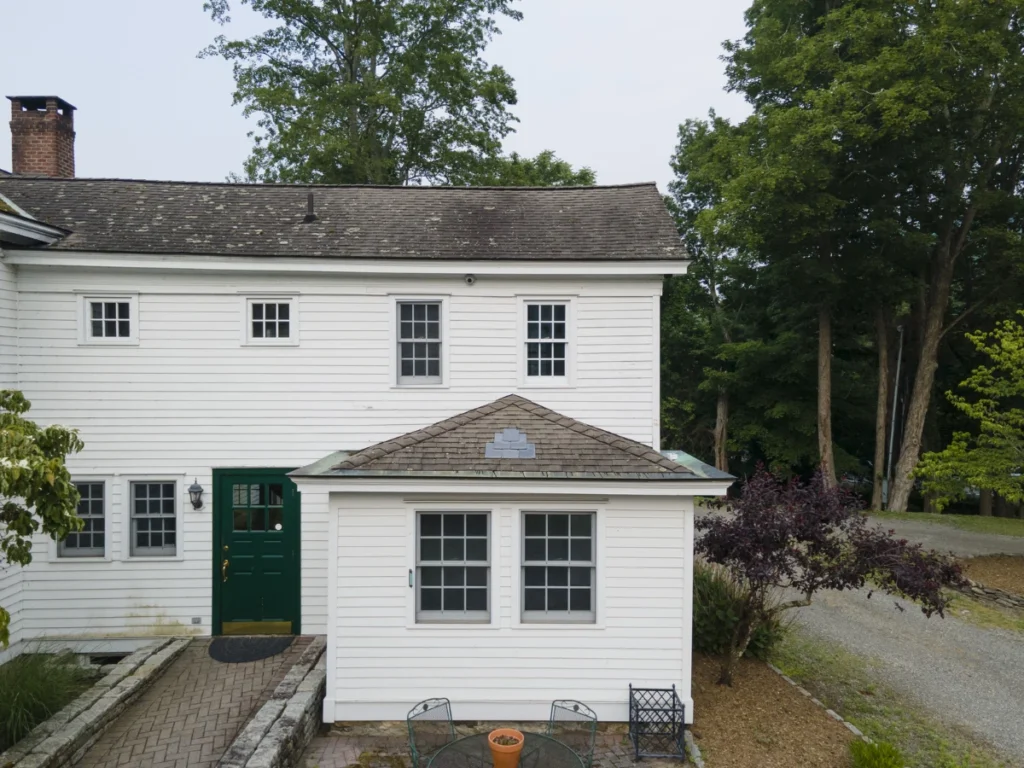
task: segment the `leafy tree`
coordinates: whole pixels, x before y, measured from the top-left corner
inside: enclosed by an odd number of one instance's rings
[[[959,567],[947,557],[895,537],[881,528],[869,528],[857,498],[843,488],[825,486],[819,473],[806,484],[793,480],[785,482],[761,468],[747,483],[739,500],[731,503],[731,514],[699,518],[696,524],[701,533],[695,549],[708,561],[724,566],[744,589],[745,600],[728,651],[723,657],[719,683],[732,685],[734,664],[743,654],[756,628],[776,621],[784,610],[809,605],[820,590],[843,590],[863,587],[869,579],[883,591],[918,601],[925,616],[942,615],[948,603],[941,587],[961,582]],[[779,589],[791,589],[802,597],[781,603],[774,597]]]
[[[80,451],[84,446],[76,431],[57,425],[41,428],[24,416],[31,406],[19,391],[0,390],[0,499],[6,499],[0,507],[0,566],[5,562],[23,566],[31,562],[31,538],[38,531],[58,540],[63,539],[69,532],[80,530],[82,522],[76,513],[79,496],[65,464],[66,456]],[[0,606],[0,642],[5,648],[9,640],[9,614]]]
[[[558,158],[552,150],[544,150],[534,158],[522,157],[516,153],[486,161],[479,170],[464,180],[457,177],[450,179],[454,183],[466,183],[478,186],[544,187],[577,186],[590,186],[596,184],[596,174],[588,166],[575,170],[571,164]]]
[[[254,148],[244,167],[250,181],[371,184],[444,183],[456,178],[470,180],[498,158],[502,139],[509,133],[514,119],[507,109],[517,101],[512,79],[500,66],[489,65],[480,57],[488,42],[499,32],[496,17],[521,18],[510,0],[270,0],[240,0],[274,24],[268,31],[245,39],[229,39],[222,34],[200,56],[220,56],[234,64],[235,103],[244,105],[244,114],[258,116]],[[206,0],[203,8],[220,24],[229,23],[229,0]]]
[[[1010,501],[1024,502],[1024,326],[1014,320],[1005,320],[992,331],[965,334],[977,349],[991,362],[976,368],[960,386],[977,397],[970,399],[948,391],[947,398],[956,409],[978,424],[978,432],[974,436],[966,432],[955,432],[952,442],[941,452],[925,454],[914,474],[924,480],[924,490],[930,495],[939,511],[951,501],[962,498],[970,487],[991,491]]]

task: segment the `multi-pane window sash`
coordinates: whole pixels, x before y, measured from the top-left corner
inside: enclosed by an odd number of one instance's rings
[[[566,377],[566,304],[562,303],[547,304],[531,303],[527,305],[526,373],[529,378]]]
[[[524,513],[522,618],[523,622],[595,622],[595,517],[593,513],[531,513]]]
[[[399,383],[441,383],[441,302],[398,302],[398,374]]]
[[[131,552],[132,556],[156,556],[176,554],[176,501],[175,482],[132,482],[131,487]]]
[[[105,553],[105,484],[101,482],[76,482],[75,486],[81,496],[77,508],[77,515],[85,523],[80,531],[69,533],[59,546],[59,554],[63,557],[102,557]]]
[[[127,339],[131,338],[130,300],[89,300],[89,333],[91,338],[100,339]]]
[[[251,302],[250,306],[251,318],[251,338],[256,340],[291,339],[291,331],[290,302],[267,302]]]
[[[416,618],[421,622],[469,621],[486,622],[489,618],[490,561],[489,556],[489,513],[472,513],[454,512],[432,513],[422,512],[417,515],[417,531]]]

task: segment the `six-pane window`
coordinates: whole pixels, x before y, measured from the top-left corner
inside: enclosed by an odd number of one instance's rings
[[[290,302],[274,301],[251,301],[250,308],[251,340],[288,340],[292,338],[291,317],[291,307]]]
[[[487,621],[489,617],[490,560],[489,555],[489,515],[485,513],[418,513],[417,558],[417,621]]]
[[[131,333],[130,300],[89,300],[89,333],[91,338],[98,339],[131,339]]]
[[[64,557],[102,557],[105,553],[105,484],[101,482],[76,482],[75,486],[80,495],[77,511],[77,516],[84,521],[84,526],[80,531],[69,533],[59,546],[59,554]]]
[[[591,622],[595,620],[595,602],[594,513],[525,513],[523,545],[523,621],[568,621]]]
[[[398,353],[399,383],[441,383],[441,302],[398,302]]]
[[[131,555],[139,556],[175,555],[177,551],[176,544],[176,503],[175,482],[131,482]]]
[[[528,303],[527,308],[526,372],[528,377],[566,377],[566,337],[566,314],[567,308],[565,303]]]

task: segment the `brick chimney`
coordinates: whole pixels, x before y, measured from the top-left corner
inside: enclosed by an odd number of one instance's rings
[[[69,178],[73,178],[75,173],[73,113],[76,107],[55,96],[8,96],[13,106],[10,124],[12,140],[12,170],[16,174]]]

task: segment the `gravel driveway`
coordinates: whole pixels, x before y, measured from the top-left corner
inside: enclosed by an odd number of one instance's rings
[[[946,552],[951,551],[958,556],[971,556],[991,554],[1007,554],[1024,556],[1024,537],[1005,536],[973,532],[927,522],[908,521],[869,517],[869,521],[887,529],[894,530],[899,537],[924,544],[928,548]]]

